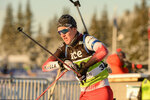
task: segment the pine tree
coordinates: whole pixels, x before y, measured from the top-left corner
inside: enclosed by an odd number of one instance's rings
[[[129,60],[135,62],[146,62],[148,58],[148,46],[147,31],[147,27],[146,27],[148,20],[148,8],[146,4],[146,0],[142,0],[142,1],[141,5],[135,5],[134,10],[135,11],[131,13],[127,16],[125,16],[125,18],[128,17],[128,21],[124,22],[126,23],[126,26],[125,24],[123,29],[123,26],[121,31],[124,35],[124,41],[123,39],[120,45],[124,46],[123,47],[123,49],[126,53]]]
[[[94,12],[94,13],[91,20],[89,30],[89,34],[94,36],[99,39],[100,39],[100,30],[99,21],[98,21],[96,12]]]
[[[39,24],[38,33],[36,40],[40,42],[41,40],[42,42],[42,29],[41,24]]]
[[[32,16],[33,16],[30,8],[30,4],[29,0],[28,1],[26,7],[26,11],[25,20],[26,24],[25,22],[25,32],[27,32],[31,37],[32,35],[32,30],[31,32],[32,26]]]
[[[2,44],[1,45],[4,53],[9,55],[10,54],[14,53],[15,49],[15,44],[16,46],[15,41],[16,39],[14,29],[14,23],[13,14],[13,10],[10,4],[7,6],[6,12],[6,16],[4,21],[4,25],[2,29],[1,38],[1,42]]]
[[[57,38],[59,35],[55,32],[57,32],[57,19],[58,21],[57,15],[53,15],[55,16],[50,20],[49,24],[48,28],[49,26],[48,33],[51,38]]]
[[[129,36],[130,34],[130,30],[129,29],[131,26],[131,24],[128,24],[129,22],[132,23],[130,22],[134,19],[131,19],[131,15],[132,13],[128,10],[126,10],[122,18],[121,16],[119,20],[121,21],[119,22],[118,23],[118,31],[119,29],[118,34],[117,41],[118,39],[117,44],[117,48],[122,48],[123,50],[128,49],[125,47],[128,47],[128,43],[130,42],[128,42],[130,38],[127,38],[128,36],[131,37]]]
[[[147,28],[146,25],[147,27],[148,17],[148,8],[146,4],[146,0],[142,0],[142,2],[140,6],[138,8],[140,9],[136,10],[138,9],[135,9],[136,14],[135,12],[136,15],[133,26],[132,33],[132,37],[135,37],[131,39],[129,47],[131,47],[138,48],[131,54],[131,58],[129,59],[138,59],[140,61],[146,61],[148,58],[148,48],[147,50],[148,46],[147,32]]]
[[[20,33],[16,31],[16,50],[18,54],[24,53],[22,52],[25,51],[25,42],[22,42],[26,40],[26,38]],[[20,27],[24,27],[25,24],[24,19],[24,15],[22,13],[22,7],[21,2],[18,7],[17,20],[16,24],[16,28]]]
[[[29,0],[27,2],[26,8],[25,19],[25,25],[24,32],[25,32],[30,36],[34,35],[33,34],[32,29],[32,19],[33,15],[31,11],[30,4]],[[32,49],[35,45],[32,41],[26,38],[25,40],[26,46],[25,52],[26,51],[27,52],[31,50],[32,52],[33,50]],[[30,55],[30,52],[29,53]]]
[[[24,11],[22,11],[22,7],[21,3],[19,3],[17,16],[17,23],[18,27],[24,27],[25,23],[24,18],[24,16],[22,12]]]
[[[50,49],[53,53],[55,51],[58,46],[61,39],[58,33],[57,32],[57,22],[58,18],[57,15],[53,15],[55,16],[50,20],[48,27],[50,28],[48,30],[49,40],[46,41],[49,41],[48,45],[48,49]],[[57,43],[57,44],[56,45],[56,43]]]
[[[106,7],[105,6],[101,16],[99,23],[100,28],[99,29],[99,35],[100,33],[99,37],[100,41],[101,41],[107,45],[108,46],[110,46],[112,41],[112,37],[111,39],[112,35],[112,32],[110,32],[110,29],[108,16]]]
[[[34,59],[34,64],[37,64],[38,66],[42,66],[43,62],[44,63],[48,56],[46,51],[41,48],[37,45],[36,45],[34,49],[34,56],[33,56],[35,60]],[[44,37],[43,34],[42,28],[41,24],[39,24],[37,38],[36,36],[36,41],[37,41],[46,48],[48,47],[49,39],[49,37]]]
[[[110,29],[108,17],[106,8],[105,7],[103,11],[100,19],[97,18],[96,11],[94,13],[92,17],[91,22],[89,29],[90,36],[91,35],[92,35],[104,43],[108,46],[112,45],[111,44],[111,39],[112,33],[111,35]]]

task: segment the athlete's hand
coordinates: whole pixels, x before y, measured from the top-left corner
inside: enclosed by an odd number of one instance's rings
[[[83,86],[83,81],[86,82],[86,74],[81,74],[83,75],[79,74],[78,74],[76,78],[78,78],[76,79],[82,83]]]
[[[79,70],[78,69],[79,75],[77,75],[77,79],[81,81],[81,82],[84,81],[86,82],[86,75],[88,68],[85,67],[86,62],[85,64],[85,62],[81,62]]]
[[[65,64],[63,64],[63,67],[68,70],[74,69],[73,70],[78,71],[78,66],[71,61],[69,60],[66,60],[64,61]],[[64,65],[67,64],[68,66]],[[69,67],[68,67],[69,66]],[[70,67],[70,68],[69,68]]]

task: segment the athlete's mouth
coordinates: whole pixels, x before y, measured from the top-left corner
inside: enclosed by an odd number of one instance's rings
[[[65,40],[67,40],[66,36],[64,39]]]

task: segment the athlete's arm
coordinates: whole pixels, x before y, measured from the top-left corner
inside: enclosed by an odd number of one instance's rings
[[[50,56],[47,60],[42,66],[42,71],[46,72],[47,71],[52,71],[56,69],[60,68],[60,64],[59,66],[58,61],[56,61],[56,58],[52,56]],[[55,54],[54,54],[55,56],[57,55]]]
[[[59,63],[55,57],[54,56],[50,56],[47,60],[42,66],[42,71],[47,72],[48,71],[52,71],[61,67]],[[65,58],[64,57],[63,53],[64,55],[63,50],[63,46],[65,45],[61,45],[56,51],[54,54],[56,56],[61,59],[61,58]]]
[[[100,61],[108,54],[108,50],[107,49],[102,42],[101,42],[92,36],[87,36],[85,39],[85,44],[88,49],[92,51],[95,51],[94,55],[93,55],[85,65],[86,68],[88,68],[94,64]]]

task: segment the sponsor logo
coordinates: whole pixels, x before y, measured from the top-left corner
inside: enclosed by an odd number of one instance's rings
[[[71,59],[75,59],[80,58],[82,57],[82,53],[79,49],[79,51],[75,51],[69,54],[71,55]]]
[[[56,68],[56,64],[50,64],[49,66],[49,64],[43,67],[48,70],[55,68]]]

